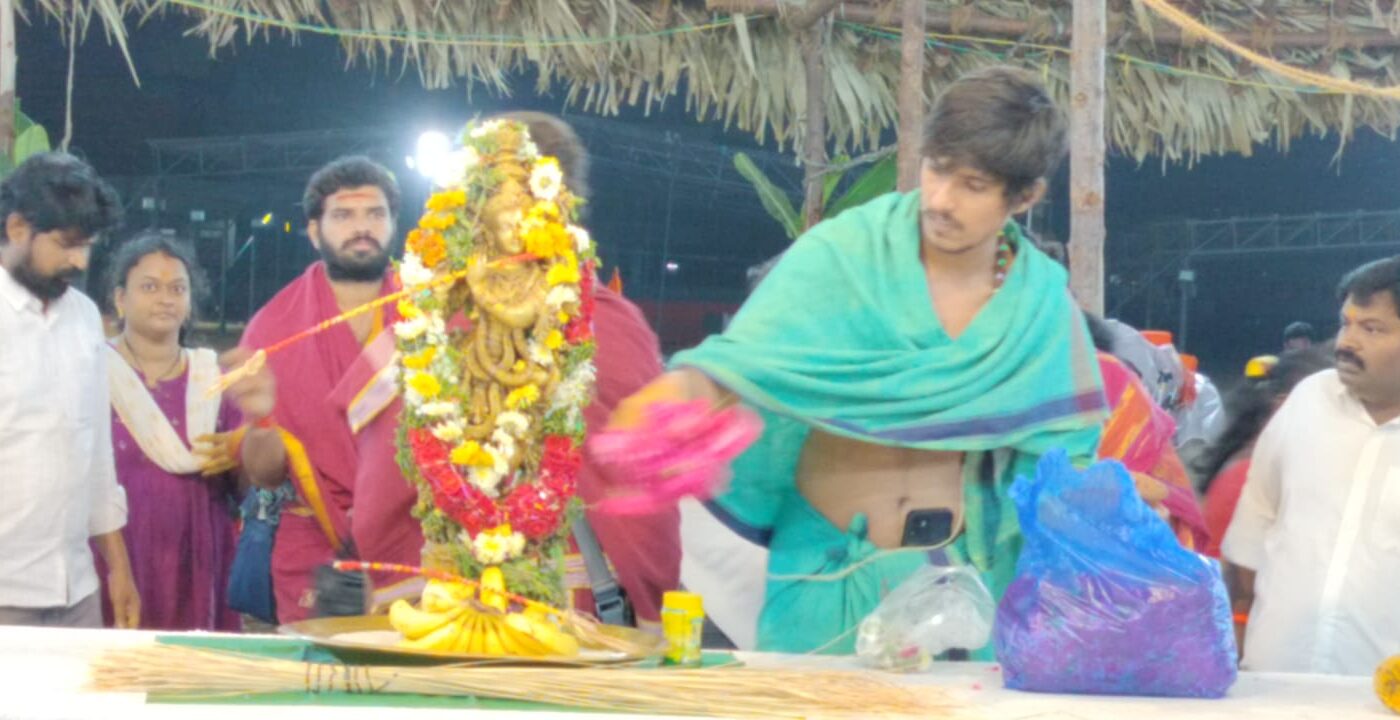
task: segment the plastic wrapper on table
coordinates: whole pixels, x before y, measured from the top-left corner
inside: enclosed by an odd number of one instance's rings
[[[922,567],[896,588],[859,626],[856,645],[857,655],[866,662],[882,669],[908,671],[926,669],[934,658],[948,650],[959,649],[975,650],[984,646],[990,637],[996,603],[974,570],[960,567],[941,567],[929,565]]]
[[[1061,451],[1042,458],[1035,479],[1019,477],[1011,489],[1025,539],[1016,574],[998,606],[994,637],[1007,688],[1042,692],[1222,698],[1236,678],[1236,653],[1230,605],[1218,564],[1181,547],[1166,523],[1138,497],[1129,473],[1115,461],[1099,463],[1082,472],[1074,469]]]

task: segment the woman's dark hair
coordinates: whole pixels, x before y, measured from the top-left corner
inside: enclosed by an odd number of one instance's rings
[[[1215,478],[1239,452],[1254,442],[1274,413],[1278,400],[1288,395],[1296,385],[1304,379],[1331,366],[1327,354],[1316,348],[1287,351],[1281,355],[1279,361],[1264,378],[1244,383],[1231,392],[1226,401],[1228,424],[1219,438],[1200,458],[1196,465],[1206,483],[1203,490],[1207,490]]]
[[[1113,355],[1114,335],[1113,330],[1102,318],[1087,311],[1082,311],[1085,320],[1094,346],[1097,351]]]
[[[128,239],[116,248],[108,261],[106,298],[110,299],[118,288],[125,289],[130,271],[146,257],[155,254],[162,254],[177,260],[184,265],[190,280],[190,314],[180,332],[180,343],[184,344],[188,331],[197,317],[199,303],[207,294],[207,281],[199,266],[191,246],[175,237],[153,231],[144,231]]]

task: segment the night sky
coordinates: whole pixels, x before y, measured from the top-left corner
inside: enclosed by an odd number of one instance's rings
[[[136,88],[117,48],[108,45],[97,27],[78,52],[73,148],[130,195],[138,195],[155,162],[147,140],[369,127],[402,127],[406,149],[423,129],[452,130],[473,115],[512,107],[562,112],[563,94],[534,97],[533,78],[521,77],[515,96],[502,98],[477,87],[469,102],[465,88],[425,91],[412,68],[349,66],[334,40],[321,37],[259,39],[227,48],[211,59],[203,39],[182,36],[188,20],[174,15],[155,19],[131,33],[130,42],[142,85]],[[692,183],[669,187],[663,173],[626,171],[598,162],[593,173],[594,196],[589,222],[605,259],[622,270],[628,295],[643,302],[673,349],[718,320],[712,315],[743,297],[743,268],[781,251],[787,240],[754,199]],[[1261,146],[1252,157],[1211,157],[1190,168],[1113,157],[1108,170],[1109,256],[1116,261],[1138,248],[1113,244],[1148,222],[1175,219],[1399,209],[1400,146],[1367,130],[1351,140],[1339,164],[1333,162],[1337,137],[1296,139],[1287,156]],[[1345,270],[1380,253],[1373,251],[1250,256],[1197,262],[1198,292],[1191,305],[1189,347],[1214,374],[1234,374],[1249,355],[1276,350],[1284,323],[1305,318],[1331,332],[1337,308],[1330,291]],[[255,177],[211,183],[182,182],[165,191],[170,197],[162,224],[187,215],[193,205],[238,222],[240,243],[250,233],[248,221],[269,211],[293,220],[305,174]],[[62,132],[67,52],[56,24],[43,22],[18,29],[18,91],[25,111],[49,129],[56,142]],[[669,131],[688,141],[714,143],[716,154],[755,148],[751,136],[694,121],[677,100],[649,117],[633,110],[617,121],[643,141]],[[298,237],[260,238],[260,286],[254,285],[252,298],[268,295],[311,256]],[[1064,172],[1035,224],[1063,238],[1067,231]],[[1165,298],[1152,308],[1153,325],[1175,330],[1178,307],[1175,298]],[[416,205],[426,188],[400,162],[406,196]],[[663,296],[693,305],[659,317],[651,301]],[[1124,320],[1139,324],[1147,320],[1143,302],[1125,306]],[[247,278],[230,278],[233,297],[248,298]],[[249,300],[227,302],[232,317],[243,313]],[[385,148],[385,158],[402,158],[405,148]],[[133,225],[152,221],[136,210]],[[412,223],[411,204],[400,225]]]

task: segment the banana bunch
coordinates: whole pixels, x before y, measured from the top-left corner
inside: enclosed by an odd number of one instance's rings
[[[492,567],[485,570],[477,589],[463,584],[430,580],[424,591],[418,608],[401,599],[390,606],[389,617],[391,625],[403,635],[402,647],[472,655],[537,657],[552,656],[572,657],[579,653],[579,644],[576,638],[561,628],[554,615],[543,606],[527,605],[522,611],[512,612],[500,568]]]

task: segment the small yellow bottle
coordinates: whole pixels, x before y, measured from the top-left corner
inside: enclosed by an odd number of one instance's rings
[[[666,654],[666,663],[683,666],[699,666],[701,662],[703,627],[705,615],[701,595],[682,591],[670,591],[663,594],[662,623],[663,634],[670,646]]]

